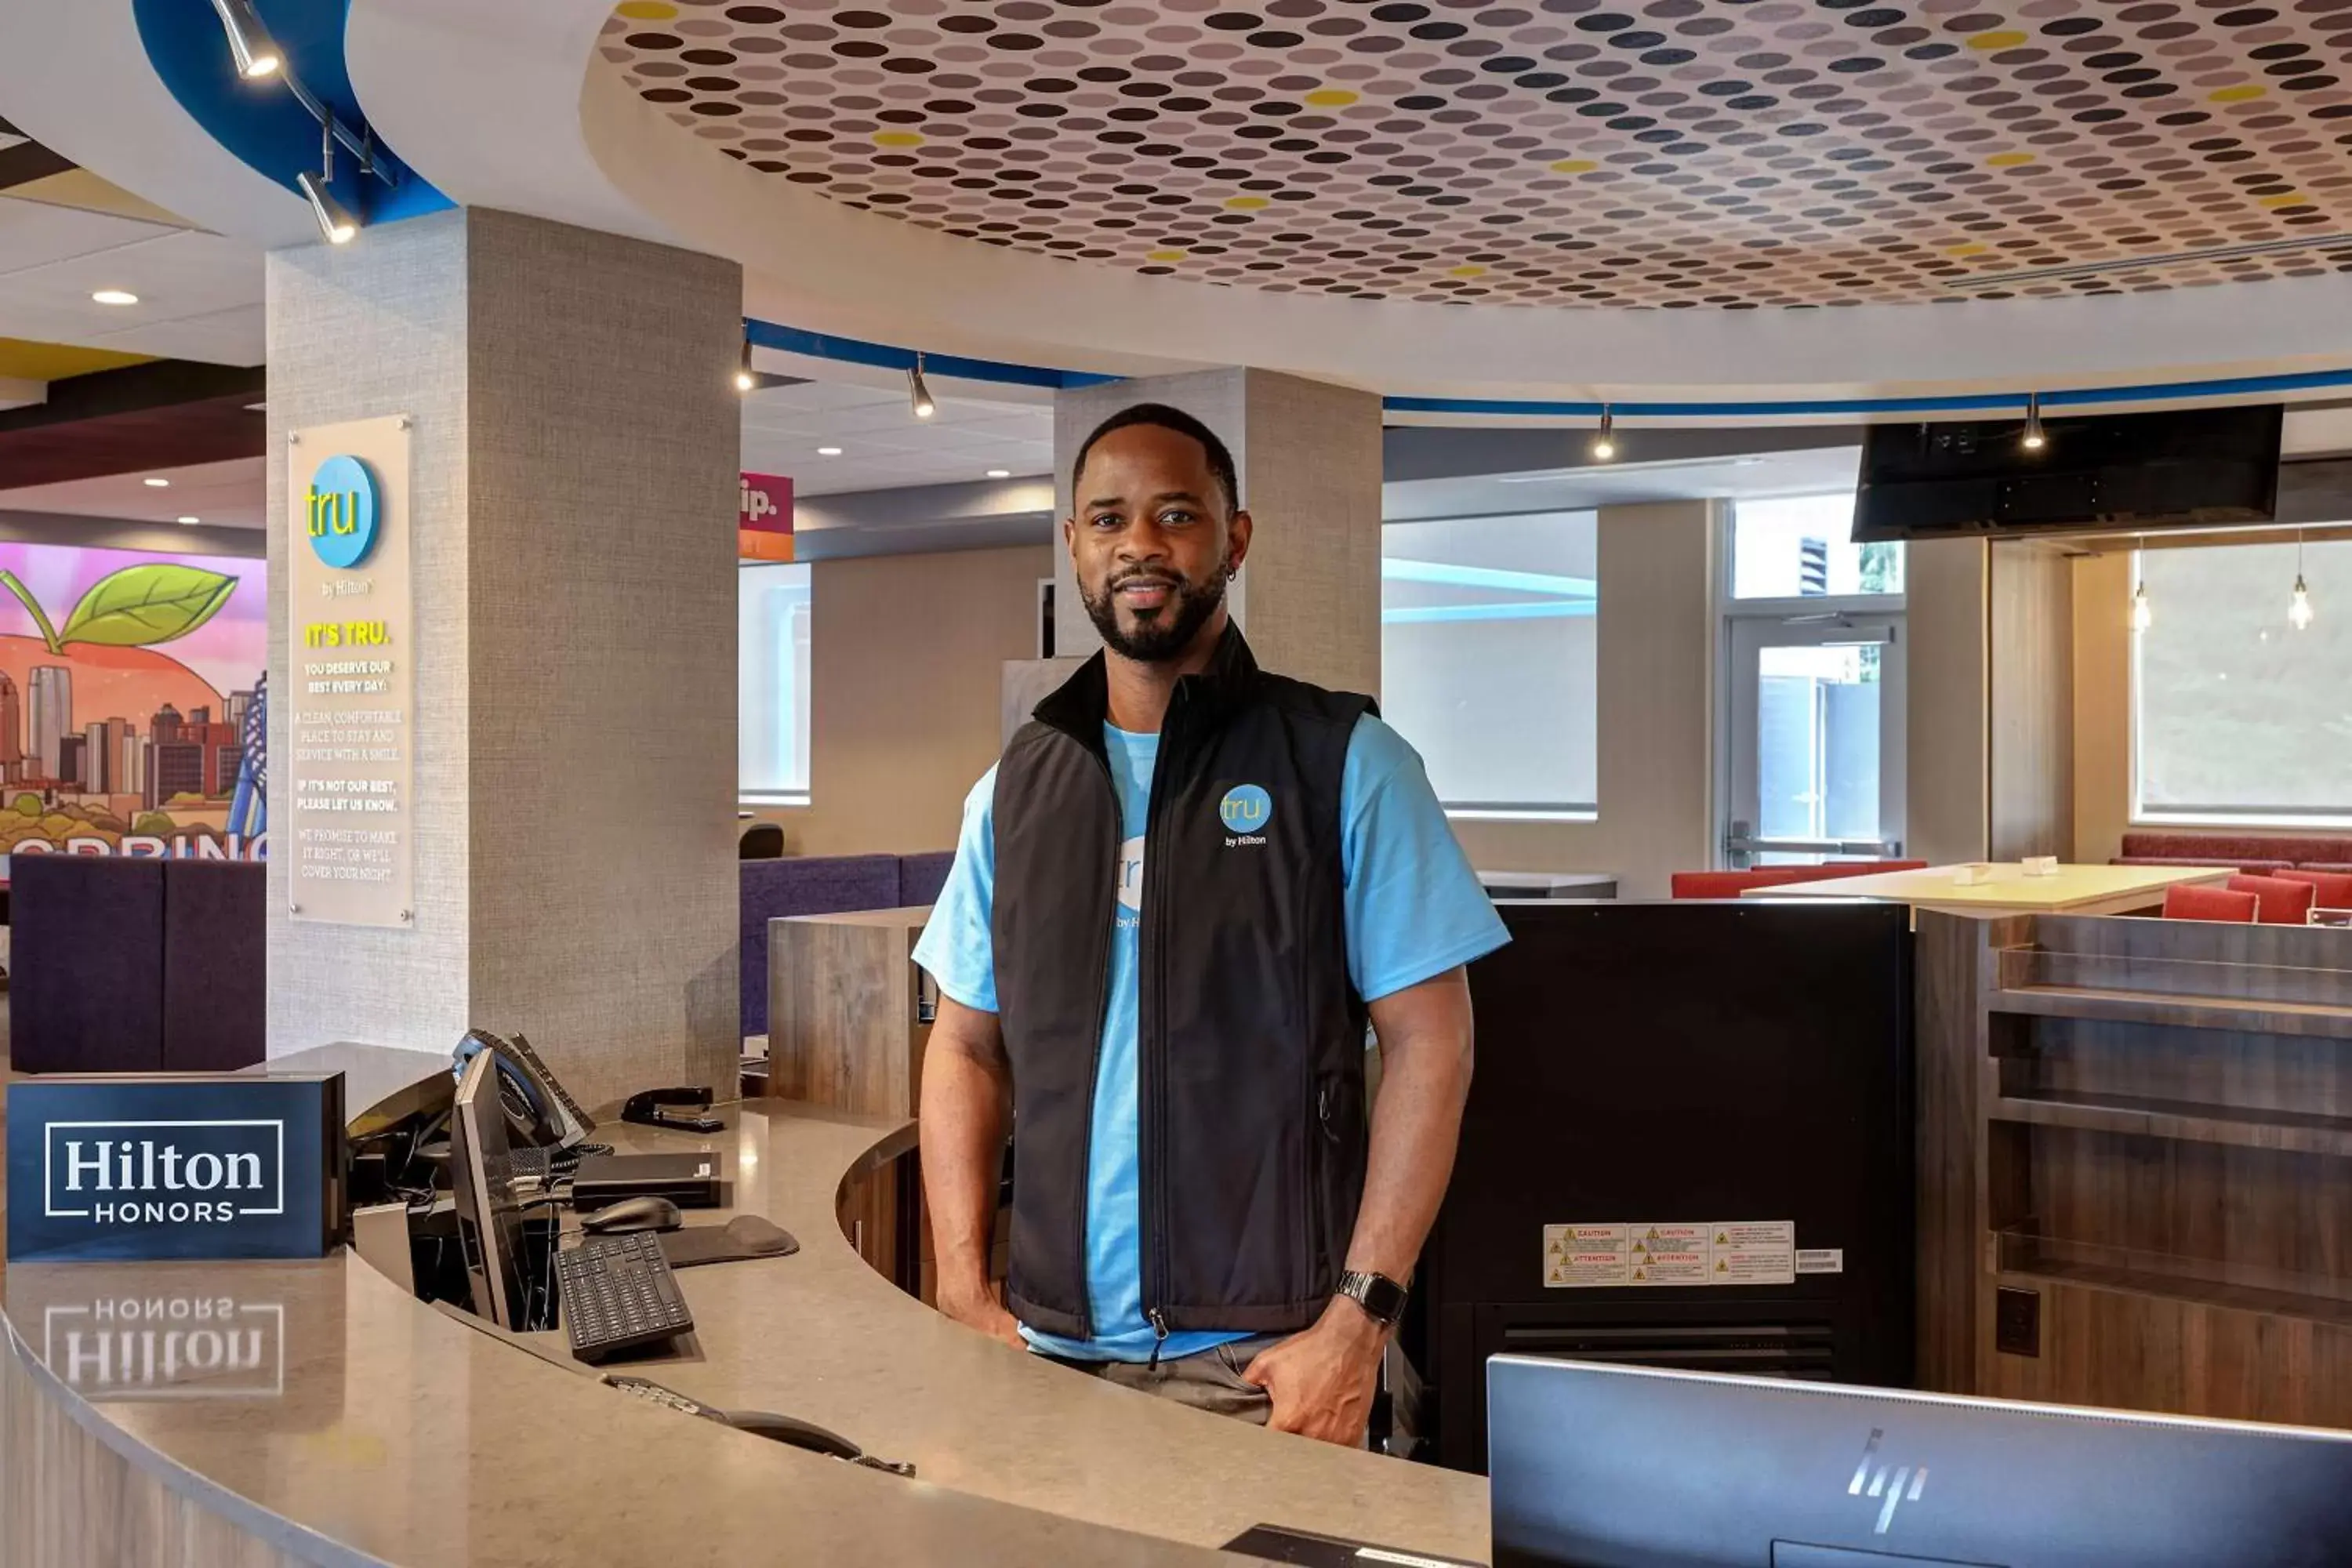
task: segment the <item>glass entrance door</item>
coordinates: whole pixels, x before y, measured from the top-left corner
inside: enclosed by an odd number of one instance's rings
[[[1788,619],[1737,618],[1731,624],[1730,792],[1724,840],[1726,864],[1734,867],[1819,861],[1826,858],[1890,858],[1901,854],[1904,831],[1906,731],[1903,616],[1825,615]]]

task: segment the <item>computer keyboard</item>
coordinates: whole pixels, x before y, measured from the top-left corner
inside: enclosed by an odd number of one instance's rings
[[[694,1329],[693,1320],[654,1232],[637,1233],[584,1237],[577,1247],[559,1252],[555,1260],[561,1310],[574,1357],[583,1362],[597,1363],[617,1352],[663,1342]]]

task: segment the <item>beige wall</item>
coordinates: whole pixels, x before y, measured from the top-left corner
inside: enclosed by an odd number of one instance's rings
[[[1695,501],[1601,509],[1599,514],[1598,820],[1588,824],[1456,820],[1455,831],[1475,864],[1486,869],[1595,870],[1618,874],[1621,898],[1665,897],[1670,873],[1712,864],[1711,676],[1717,661],[1715,527],[1711,504]]]
[[[2079,557],[2073,562],[2074,853],[2079,861],[2103,864],[2119,853],[2130,814],[2130,631],[2131,558],[2127,551]]]
[[[1001,668],[1004,660],[1033,657],[1036,647],[1037,581],[1053,574],[1055,550],[1042,546],[821,561],[812,565],[811,805],[762,812],[783,826],[788,847],[795,854],[909,853],[953,847],[964,795],[998,755]]]

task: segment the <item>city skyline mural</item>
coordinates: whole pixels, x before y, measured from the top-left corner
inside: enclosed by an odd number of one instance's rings
[[[265,853],[267,599],[265,562],[256,559],[0,542],[0,854],[54,852],[258,858]]]

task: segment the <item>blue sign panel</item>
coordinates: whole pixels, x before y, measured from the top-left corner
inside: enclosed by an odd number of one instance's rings
[[[233,1074],[121,1075],[29,1079],[7,1086],[7,1258],[16,1260],[307,1258],[323,1255],[338,1244],[342,1227],[346,1168],[342,1075],[279,1076]]]

